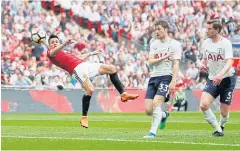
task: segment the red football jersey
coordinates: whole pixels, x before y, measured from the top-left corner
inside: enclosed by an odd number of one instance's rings
[[[73,71],[77,65],[78,65],[84,61],[78,58],[78,57],[73,54],[63,50],[59,51],[54,57],[51,57],[49,52],[51,51],[49,49],[47,52],[47,55],[51,62],[55,65],[65,70],[71,75],[72,75]]]

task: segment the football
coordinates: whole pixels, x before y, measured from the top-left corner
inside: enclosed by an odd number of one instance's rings
[[[33,30],[32,28],[31,35],[31,40],[35,43],[39,43],[37,44],[44,43],[46,39],[46,35],[45,31],[39,28],[34,28]]]

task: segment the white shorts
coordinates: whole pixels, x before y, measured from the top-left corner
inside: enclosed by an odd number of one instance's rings
[[[87,78],[92,78],[99,75],[99,72],[98,71],[102,64],[103,63],[92,63],[84,62],[75,67],[74,71],[73,72],[72,77],[78,81],[82,84]]]

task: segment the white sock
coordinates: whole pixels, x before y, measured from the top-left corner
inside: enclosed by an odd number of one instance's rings
[[[224,127],[229,118],[229,112],[228,115],[225,117],[224,118],[221,114],[220,117],[219,125]]]
[[[211,124],[212,127],[215,128],[216,131],[221,132],[222,132],[222,130],[218,122],[217,121],[216,116],[214,114],[211,109],[206,110],[208,111],[203,111],[204,116],[208,123]]]
[[[165,111],[163,111],[162,114],[162,118],[166,118],[166,116],[167,116]]]
[[[162,111],[160,106],[158,107],[156,107],[153,112],[153,116],[152,125],[150,131],[152,133],[156,134],[158,127],[162,118]]]

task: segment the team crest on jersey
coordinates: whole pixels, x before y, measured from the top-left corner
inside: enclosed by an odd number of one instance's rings
[[[223,49],[221,48],[219,48],[217,49],[218,53],[223,53]]]
[[[170,45],[167,49],[168,52],[172,50],[172,47]]]

